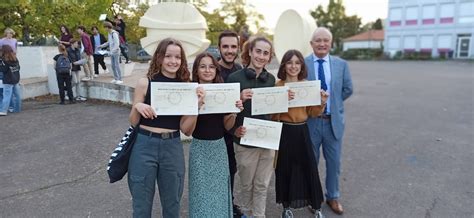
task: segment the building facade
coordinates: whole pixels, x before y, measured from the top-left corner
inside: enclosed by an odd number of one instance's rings
[[[343,51],[346,51],[350,49],[381,49],[383,44],[384,38],[384,30],[368,30],[370,31],[363,32],[359,34],[343,39]]]
[[[452,58],[467,59],[474,59],[474,0],[389,0],[388,17],[386,21],[385,30],[384,51],[393,54],[399,51],[405,53],[417,52],[427,54],[433,57],[438,57],[443,56]]]

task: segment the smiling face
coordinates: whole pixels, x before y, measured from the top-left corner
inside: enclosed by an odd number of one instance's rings
[[[198,67],[198,71],[199,83],[212,83],[214,79],[216,76],[216,71],[217,67],[218,66],[214,65],[213,60],[209,57],[203,57],[200,61]]]
[[[255,45],[251,51],[249,51],[250,60],[250,64],[249,66],[257,70],[260,70],[264,68],[266,64],[268,64],[270,60],[271,56],[271,48],[272,48],[270,44],[264,41],[256,41]]]
[[[313,35],[313,37],[310,43],[314,53],[318,58],[324,58],[330,52],[332,41],[332,36],[330,32],[326,29],[317,29]]]
[[[238,50],[238,39],[235,37],[223,37],[220,42],[219,51],[221,55],[223,61],[227,64],[233,64],[236,58],[237,58]]]
[[[301,72],[301,68],[302,64],[299,58],[295,55],[293,55],[291,59],[285,64],[285,69],[287,76],[287,77],[296,78],[297,78],[299,73]]]
[[[181,49],[179,46],[175,45],[172,44],[167,46],[165,54],[163,60],[161,68],[161,72],[166,76],[171,78],[175,78],[177,72],[181,65]]]

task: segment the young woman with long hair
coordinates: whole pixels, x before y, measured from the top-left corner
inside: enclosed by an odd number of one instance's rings
[[[3,97],[2,101],[0,105],[0,116],[6,116],[10,106],[12,106],[11,112],[21,112],[21,95],[19,83],[20,79],[20,67],[19,62],[14,51],[11,46],[7,45],[3,45],[1,50],[3,51],[2,57],[3,61],[0,71],[4,73],[3,80]]]

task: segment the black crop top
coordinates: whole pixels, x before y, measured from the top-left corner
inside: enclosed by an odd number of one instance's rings
[[[140,125],[143,125],[153,127],[169,129],[178,130],[180,129],[180,125],[181,115],[174,115],[170,116],[160,115],[153,119],[146,119],[143,117],[140,118]],[[147,91],[144,103],[150,105],[150,95],[151,83],[149,82],[181,82],[179,79],[175,78],[170,78],[166,77],[160,73],[154,76],[151,81],[149,80]]]
[[[195,138],[205,140],[216,140],[222,138],[224,135],[225,130],[223,118],[226,114],[207,114],[203,115],[199,115],[197,119],[197,123],[194,131],[192,135]]]

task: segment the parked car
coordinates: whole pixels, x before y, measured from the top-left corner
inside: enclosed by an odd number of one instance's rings
[[[216,57],[216,60],[219,60],[220,58],[220,54],[219,50],[217,46],[210,46],[205,50],[208,52],[212,54],[215,59]]]
[[[140,49],[142,50],[137,51],[137,60],[141,62],[146,62],[151,60],[152,59],[152,55],[151,57],[144,49]]]

